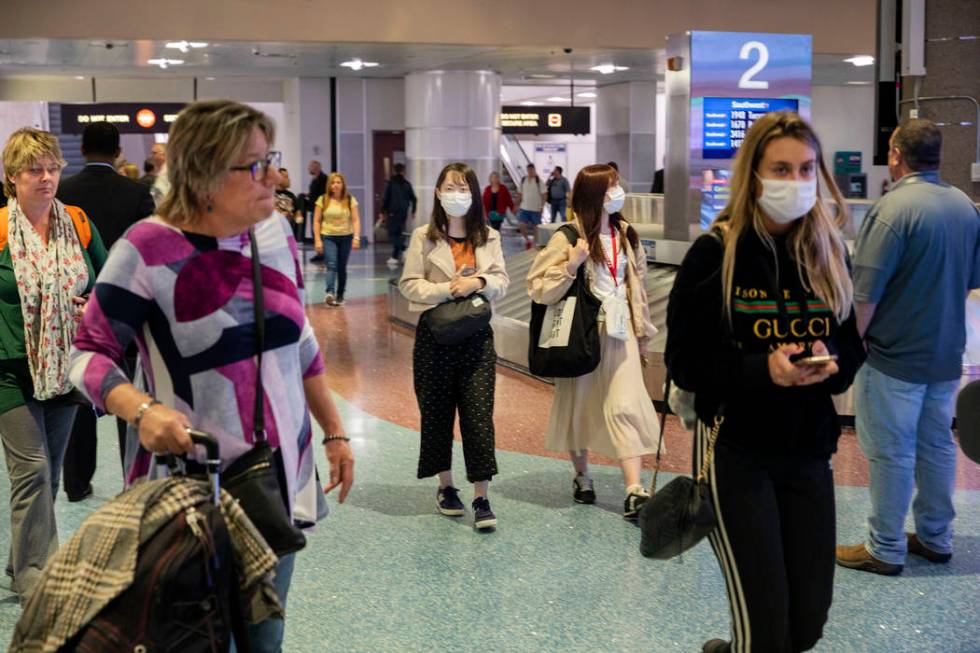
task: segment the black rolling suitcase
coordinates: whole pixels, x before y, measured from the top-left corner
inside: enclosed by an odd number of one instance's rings
[[[192,432],[193,439],[207,448],[207,471],[211,480],[211,495],[203,494],[200,502],[180,512],[140,545],[132,584],[108,604],[58,651],[64,652],[91,653],[220,653],[228,652],[234,631],[238,651],[247,652],[244,615],[239,595],[234,554],[228,530],[218,505],[219,487],[218,473],[219,459],[217,442],[207,434]],[[182,482],[197,483],[202,481],[185,476]]]

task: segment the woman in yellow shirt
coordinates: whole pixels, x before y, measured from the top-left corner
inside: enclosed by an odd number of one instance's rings
[[[326,187],[326,194],[316,199],[313,231],[317,253],[323,254],[327,268],[325,303],[330,306],[343,306],[347,277],[347,264],[351,249],[360,249],[360,221],[357,200],[348,193],[345,178],[339,172],[334,172],[329,175]]]

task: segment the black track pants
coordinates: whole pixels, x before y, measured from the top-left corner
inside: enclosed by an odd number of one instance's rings
[[[722,432],[709,473],[712,494],[719,525],[709,537],[725,579],[732,617],[732,653],[785,653],[810,650],[820,639],[832,600],[835,557],[835,510],[833,480],[829,460],[750,452],[725,446]],[[699,468],[711,428],[699,422],[695,442],[695,464]]]

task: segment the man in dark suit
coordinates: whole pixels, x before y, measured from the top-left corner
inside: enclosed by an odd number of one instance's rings
[[[101,122],[88,125],[83,132],[81,151],[87,162],[82,171],[61,181],[56,197],[64,203],[81,207],[98,229],[108,250],[131,225],[154,212],[154,203],[148,186],[118,174],[113,167],[113,161],[121,154],[119,130],[111,123]],[[63,470],[64,487],[70,501],[79,501],[92,494],[91,480],[95,470],[96,452],[96,416],[93,408],[89,406],[78,411],[66,454]],[[119,423],[120,451],[122,455],[125,439],[125,423]],[[133,362],[132,352],[127,352],[128,362]]]

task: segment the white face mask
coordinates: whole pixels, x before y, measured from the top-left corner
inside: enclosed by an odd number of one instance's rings
[[[608,214],[613,214],[619,212],[623,207],[625,202],[626,194],[622,187],[618,184],[609,188],[606,194],[607,198],[603,205],[603,207]]]
[[[447,215],[454,217],[461,217],[467,214],[472,204],[472,194],[468,192],[442,192],[440,198],[440,203]]]
[[[778,224],[785,224],[795,221],[809,212],[816,203],[817,195],[817,182],[815,178],[807,181],[782,180],[774,179],[761,179],[764,191],[759,199],[759,205],[768,217]]]

